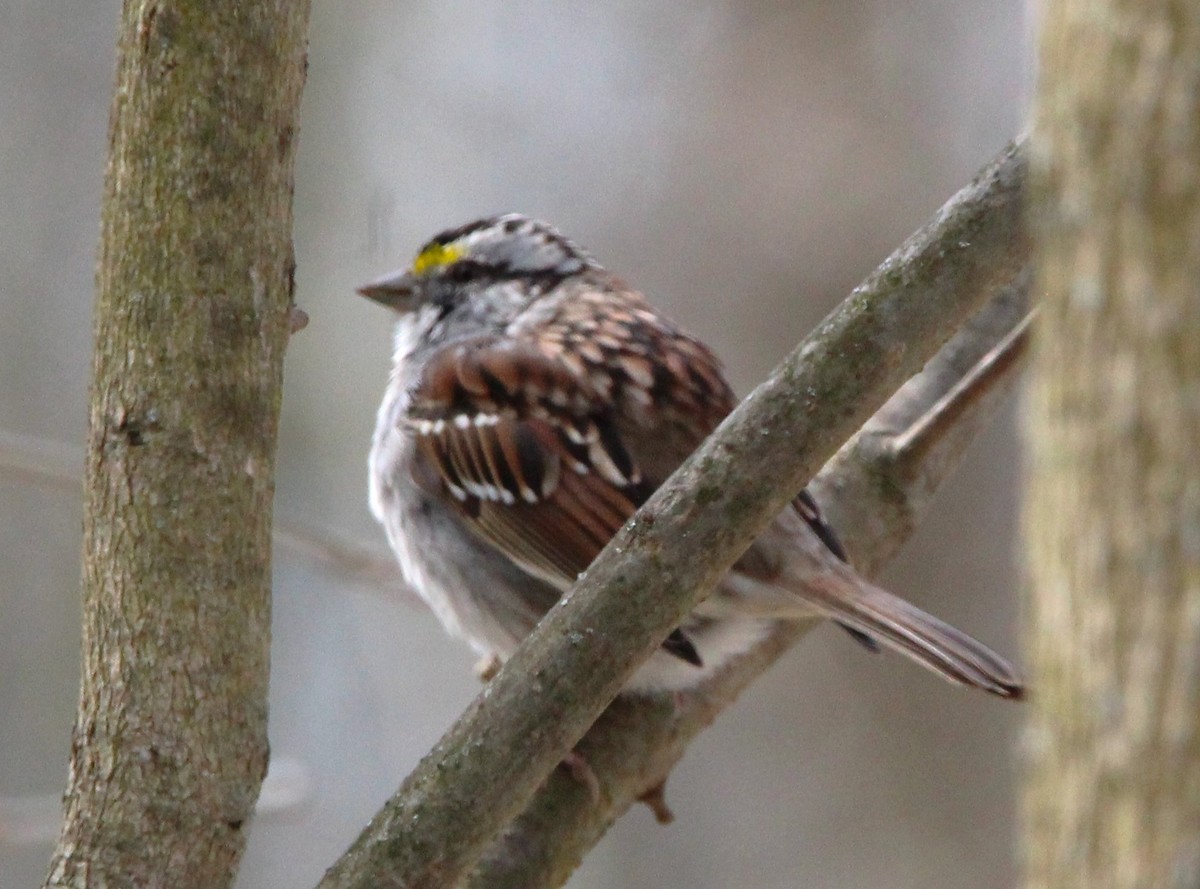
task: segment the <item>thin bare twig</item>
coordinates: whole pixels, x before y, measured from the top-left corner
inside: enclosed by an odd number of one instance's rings
[[[69,491],[78,495],[82,495],[83,448],[41,438],[0,430],[0,473],[31,484],[56,490]]]
[[[811,488],[844,538],[859,570],[873,573],[882,565],[875,553],[891,553],[889,540],[907,538],[918,522],[938,483],[956,467],[963,450],[992,414],[997,403],[1011,387],[1013,376],[1006,368],[1024,354],[1028,335],[1012,335],[1028,322],[1030,276],[1027,268],[952,338],[923,372],[908,382],[830,462]],[[981,374],[979,386],[963,387],[962,380]],[[854,467],[858,461],[875,467],[870,473]],[[953,434],[939,434],[943,425],[953,425]],[[1005,369],[1003,373],[984,372],[988,366]],[[925,435],[913,437],[912,429],[926,429]],[[953,424],[947,424],[946,415],[953,415]]]
[[[956,426],[964,413],[973,409],[980,399],[989,392],[992,386],[1001,384],[1010,378],[1009,370],[1022,359],[1028,347],[1030,328],[1037,312],[1031,311],[990,350],[971,371],[902,434],[893,439],[891,447],[895,459],[919,465],[929,451],[944,441],[949,430]]]
[[[393,557],[384,547],[359,544],[340,537],[328,531],[292,523],[285,519],[275,523],[273,534],[274,545],[313,560],[342,579],[366,585],[392,595],[406,591]],[[0,430],[0,474],[42,487],[82,495],[83,448],[41,438]]]

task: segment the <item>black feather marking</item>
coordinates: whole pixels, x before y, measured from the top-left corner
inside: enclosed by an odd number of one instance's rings
[[[545,465],[546,455],[542,445],[535,433],[526,424],[520,423],[513,426],[513,437],[518,463],[517,470],[529,489],[540,496],[545,475]]]
[[[614,424],[606,418],[595,420],[594,425],[598,432],[601,446],[622,477],[632,482],[638,480],[636,468],[632,458],[626,449]]]
[[[878,642],[872,637],[866,633],[838,621],[835,621],[839,627],[845,631],[857,642],[869,651],[873,653],[877,653],[881,650]]]
[[[849,563],[848,556],[843,546],[833,530],[825,521],[815,500],[806,489],[801,491],[794,501],[797,511],[827,548],[843,562]]]
[[[795,499],[794,503],[797,511],[810,528],[834,555],[842,561],[849,563],[848,555],[832,528],[825,520],[815,500],[806,488]],[[866,633],[840,622],[834,621],[857,642],[869,651],[876,653],[880,651],[880,647],[876,640]]]
[[[480,438],[495,470],[497,483],[515,497],[521,499],[521,493],[518,480],[508,462],[498,439],[501,433],[497,428],[489,427],[480,427]]]
[[[703,663],[701,657],[693,644],[680,628],[676,628],[667,638],[662,645],[663,649],[673,655],[696,667],[702,667]]]
[[[475,220],[454,228],[444,230],[436,235],[422,247],[422,252],[432,247],[443,246],[454,242],[467,235],[494,225],[498,217],[493,216]]]

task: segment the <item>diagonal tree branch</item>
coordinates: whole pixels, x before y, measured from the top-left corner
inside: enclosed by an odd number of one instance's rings
[[[955,336],[922,372],[904,385],[814,481],[813,489],[839,533],[852,541],[847,544],[859,570],[875,573],[893,550],[894,541],[908,538],[940,481],[953,471],[962,453],[1010,385],[1012,365],[1024,356],[1033,314],[1029,307],[1030,272],[1027,267]],[[856,469],[851,461],[861,461],[873,467],[870,472]]]
[[[906,540],[937,485],[953,471],[965,447],[1015,383],[1029,339],[1023,285],[999,295],[848,443],[814,481],[813,490],[841,508],[834,509],[838,531],[861,565],[877,568]],[[625,696],[618,697],[577,746],[596,776],[602,792],[599,801],[563,770],[555,770],[529,807],[489,848],[465,884],[476,889],[540,889],[563,884],[585,854],[630,805],[663,782],[692,739],[811,627],[783,624],[759,646],[693,694],[676,702]],[[654,801],[660,820],[668,815],[660,798]],[[974,355],[978,363],[964,369],[959,366]],[[910,433],[921,428],[934,431],[918,438]],[[908,427],[895,423],[901,415],[911,418]]]
[[[1020,215],[1024,164],[1016,147],[1007,150],[912,237],[817,328],[681,467],[622,530],[417,768],[320,884],[324,887],[451,886],[460,880],[478,860],[490,839],[525,809],[539,785],[602,712],[636,668],[835,450],[1001,286],[1012,281],[1025,263],[1027,249]],[[760,467],[771,467],[770,478],[753,477]]]

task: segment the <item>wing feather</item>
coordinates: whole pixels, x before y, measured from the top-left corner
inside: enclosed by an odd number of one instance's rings
[[[571,584],[653,489],[641,483],[641,471],[621,438],[611,401],[603,398],[554,358],[534,349],[483,339],[453,348],[432,359],[413,393],[412,428],[423,456],[455,498],[468,525],[524,569],[564,590]]]
[[[410,394],[412,399],[406,422],[428,471],[419,476],[437,479],[451,495],[466,526],[524,570],[562,590],[567,589],[663,479],[719,423],[734,401],[711,352],[647,310],[632,293],[625,309],[614,313],[608,301],[601,321],[587,298],[563,301],[560,318],[538,321],[536,337],[484,335],[445,349],[430,360]],[[700,662],[694,646],[678,629],[665,644],[666,650],[690,662]],[[657,373],[652,356],[665,353],[675,375]]]

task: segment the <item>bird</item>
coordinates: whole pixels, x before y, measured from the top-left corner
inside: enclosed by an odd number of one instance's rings
[[[392,310],[395,316],[391,369],[378,413],[368,460],[369,509],[384,530],[406,583],[424,600],[449,634],[467,642],[482,659],[503,662],[638,508],[735,406],[736,398],[713,351],[670,320],[575,242],[541,220],[509,212],[442,231],[420,247],[412,264],[361,286],[357,292]],[[891,648],[950,681],[1008,699],[1021,698],[1025,686],[1015,667],[984,644],[858,575],[812,496],[805,489],[759,536],[711,593],[688,614],[630,679],[624,690],[632,694],[693,689],[761,639],[777,621],[830,618],[868,649]]]

